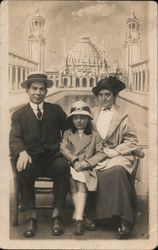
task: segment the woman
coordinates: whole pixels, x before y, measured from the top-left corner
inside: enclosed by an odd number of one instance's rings
[[[70,186],[72,199],[74,204],[74,208],[73,219],[75,223],[75,228],[74,233],[77,235],[82,235],[84,232],[84,225],[83,220],[84,212],[87,196],[88,191],[96,191],[97,185],[97,179],[96,172],[94,169],[98,162],[104,159],[105,155],[103,151],[101,139],[97,132],[92,129],[91,119],[92,120],[90,108],[85,102],[81,101],[76,101],[72,106],[70,114],[69,113],[68,118],[70,125],[70,129],[64,132],[64,134],[60,149],[65,158],[70,162],[71,170]]]
[[[119,218],[118,234],[118,238],[126,238],[132,230],[134,223],[134,214],[137,202],[135,190],[131,178],[131,174],[133,170],[134,157],[132,153],[137,150],[137,138],[135,134],[130,120],[126,112],[123,112],[116,104],[116,98],[119,92],[125,88],[125,84],[115,77],[109,76],[111,77],[100,80],[92,90],[93,93],[98,99],[99,106],[92,109],[92,113],[94,124],[102,139],[103,144],[103,148],[106,158],[103,162],[99,163],[97,167],[98,187],[96,195],[96,200],[89,199],[89,204],[87,208],[87,214],[92,219],[96,219]]]

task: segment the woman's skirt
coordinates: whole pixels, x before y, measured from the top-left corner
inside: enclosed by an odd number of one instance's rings
[[[137,209],[137,199],[135,189],[131,179],[130,175],[123,167],[119,166],[115,166],[102,172],[97,171],[98,184],[96,193],[90,193],[88,197],[86,211],[88,217],[94,220],[112,218],[110,217],[117,216],[122,217],[133,223],[134,215]]]

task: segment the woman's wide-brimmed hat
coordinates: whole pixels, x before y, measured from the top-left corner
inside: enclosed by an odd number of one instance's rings
[[[74,103],[73,103],[71,108],[70,113],[67,117],[68,118],[72,117],[74,115],[84,115],[90,117],[92,119],[91,113],[89,105],[85,102],[80,100],[81,101],[78,101]]]
[[[28,88],[30,83],[37,81],[38,82],[43,82],[45,83],[47,88],[48,88],[52,87],[53,83],[53,81],[48,79],[47,80],[47,75],[43,72],[30,72],[32,73],[28,74],[27,79],[28,80],[26,80],[21,83],[21,87],[24,88]]]
[[[92,91],[94,95],[98,96],[98,93],[103,89],[107,89],[111,91],[115,95],[113,96],[117,96],[117,95],[121,90],[125,89],[126,85],[121,81],[115,77],[111,76],[107,77],[104,77],[106,78],[100,80],[95,87],[92,88]]]

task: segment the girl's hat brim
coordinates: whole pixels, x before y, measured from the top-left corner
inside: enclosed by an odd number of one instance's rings
[[[91,115],[88,111],[82,111],[84,110],[80,111],[77,110],[72,112],[66,117],[68,118],[72,117],[74,115],[83,115],[87,116],[91,119],[93,119]]]

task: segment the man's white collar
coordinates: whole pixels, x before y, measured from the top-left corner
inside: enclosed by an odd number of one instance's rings
[[[37,110],[37,106],[39,106],[40,109],[43,109],[43,102],[39,104],[37,104],[30,102],[30,105],[33,110]]]

